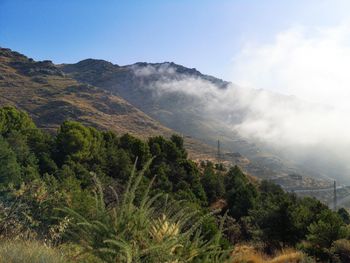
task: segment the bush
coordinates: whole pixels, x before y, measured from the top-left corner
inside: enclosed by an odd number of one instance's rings
[[[336,262],[350,262],[350,241],[345,239],[341,239],[336,241],[334,241],[332,246],[331,251],[334,255],[334,257],[333,261]]]
[[[133,171],[128,185],[120,201],[110,208],[106,206],[101,185],[97,181],[96,212],[95,218],[89,219],[69,208],[63,209],[66,215],[72,219],[72,234],[81,246],[88,252],[107,262],[224,262],[227,257],[227,252],[220,247],[221,231],[217,232],[210,240],[206,240],[201,230],[202,224],[211,214],[199,217],[197,211],[190,211],[174,201],[170,201],[166,198],[160,199],[161,195],[150,197],[149,193],[150,185],[139,202],[135,199],[136,193],[143,176],[143,172],[136,176]],[[149,162],[144,170],[148,169]],[[119,199],[116,193],[115,199]]]

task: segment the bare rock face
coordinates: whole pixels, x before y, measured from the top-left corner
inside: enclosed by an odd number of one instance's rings
[[[64,73],[53,64],[52,61],[47,60],[38,62],[31,61],[27,60],[29,61],[15,61],[11,63],[11,66],[19,71],[25,75],[29,76],[48,75],[64,76]]]

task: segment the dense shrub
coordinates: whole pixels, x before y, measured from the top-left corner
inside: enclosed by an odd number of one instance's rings
[[[113,206],[107,207],[104,201],[102,188],[97,181],[98,192],[96,199],[96,214],[90,219],[69,208],[63,209],[67,216],[73,219],[71,234],[85,248],[86,252],[90,253],[107,262],[224,262],[228,257],[228,253],[219,246],[221,237],[219,231],[208,240],[204,239],[201,227],[204,221],[210,214],[199,217],[198,211],[186,209],[171,201],[159,202],[161,199],[159,195],[153,197],[149,196],[149,188],[144,192],[141,200],[137,201],[135,197],[143,174],[136,175],[132,174],[127,187],[121,198],[115,196],[117,202]]]
[[[201,166],[188,159],[182,136],[174,135],[169,139],[159,136],[152,137],[145,141],[128,134],[120,136],[110,131],[100,131],[77,122],[67,121],[63,123],[56,134],[50,134],[38,129],[28,115],[12,107],[0,108],[0,238],[36,238],[52,245],[76,247],[79,252],[88,248],[90,252],[87,262],[92,258],[113,261],[117,255],[119,260],[134,260],[156,262],[180,260],[195,261],[218,261],[217,255],[224,255],[223,249],[244,242],[253,243],[270,255],[286,247],[298,247],[314,257],[325,261],[347,259],[350,215],[344,208],[334,212],[314,198],[300,198],[293,194],[284,192],[279,186],[267,181],[258,182],[246,176],[239,167],[226,167],[221,163],[202,162]],[[70,215],[72,221],[71,236],[61,229]],[[223,229],[219,228],[224,217]],[[214,214],[213,209],[219,210]]]

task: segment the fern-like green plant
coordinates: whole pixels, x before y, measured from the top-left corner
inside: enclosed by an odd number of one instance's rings
[[[112,207],[106,207],[103,191],[100,181],[96,180],[97,189],[95,198],[96,202],[96,212],[94,218],[88,218],[68,208],[63,209],[64,216],[69,216],[72,224],[70,233],[75,236],[80,245],[84,247],[85,251],[94,255],[107,262],[174,262],[225,262],[228,256],[228,251],[222,249],[219,244],[221,231],[207,241],[201,231],[201,225],[211,214],[200,216],[198,211],[191,211],[180,203],[168,199],[166,195],[159,194],[153,196],[149,195],[152,181],[143,193],[138,193],[144,172],[149,166],[152,160],[145,165],[143,170],[137,174],[134,167],[127,186],[121,198],[115,193],[116,204]]]

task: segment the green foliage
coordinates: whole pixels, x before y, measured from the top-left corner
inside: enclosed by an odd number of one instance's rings
[[[187,154],[183,147],[183,142],[181,137],[174,135],[170,141],[160,136],[150,138],[148,142],[149,148],[152,156],[154,156],[154,159],[150,168],[150,174],[157,175],[155,184],[162,190],[165,191],[172,189],[179,196],[187,198],[188,196],[193,201],[203,204],[203,205],[207,203],[207,199],[206,194],[201,183],[199,171],[197,167],[192,161],[187,159]]]
[[[307,243],[304,248],[309,254],[314,255],[323,260],[329,260],[332,256],[331,248],[334,241],[345,238],[349,237],[349,231],[346,227],[339,215],[329,210],[324,210],[321,214],[320,219],[312,224],[308,227],[309,233],[307,236]]]
[[[248,179],[239,168],[236,166],[230,169],[226,176],[225,186],[227,190],[226,197],[228,205],[230,215],[237,219],[242,217],[248,215],[248,211],[254,207],[256,202],[257,192],[254,186],[250,183]]]
[[[53,159],[52,156],[54,152],[54,137],[38,129],[32,129],[27,136],[27,143],[29,148],[32,153],[36,156],[40,174],[43,174],[47,173],[52,174],[56,173],[58,169],[57,165]]]
[[[284,195],[279,197],[271,196],[263,200],[257,207],[259,207],[249,212],[254,221],[261,231],[260,237],[259,238],[265,241],[271,247],[279,247],[279,244],[288,245],[294,245],[297,241],[297,237],[295,234],[295,226],[293,221],[292,214],[294,204],[293,199]]]
[[[127,134],[121,136],[109,131],[100,131],[77,122],[65,121],[54,136],[36,128],[27,114],[10,107],[0,108],[0,238],[34,238],[45,241],[50,245],[67,245],[79,254],[83,249],[92,252],[83,259],[77,255],[68,257],[87,262],[107,261],[160,262],[221,262],[218,257],[225,254],[222,248],[241,242],[253,242],[271,253],[286,246],[299,247],[316,258],[326,261],[340,262],[348,259],[348,248],[350,216],[344,208],[335,213],[314,198],[303,198],[284,192],[282,188],[268,181],[253,182],[236,166],[228,170],[224,165],[202,162],[200,166],[188,159],[182,136],[174,135],[169,139],[159,136],[153,137],[145,141]],[[65,226],[72,220],[71,235],[65,235]],[[222,209],[218,215],[207,212],[217,208]],[[221,229],[222,218],[226,219]]]
[[[308,231],[308,227],[319,219],[323,211],[328,210],[328,207],[319,201],[314,198],[306,197],[307,198],[297,199],[294,206],[291,207],[292,211],[291,213],[295,231],[294,235],[296,236],[296,240],[300,240],[305,239],[305,236]]]
[[[215,172],[213,164],[209,162],[205,166],[201,181],[204,191],[206,192],[209,203],[212,203],[219,199],[224,197],[225,194],[224,177],[222,174],[218,173]]]
[[[219,247],[220,231],[208,241],[204,239],[200,227],[205,219],[211,216],[197,217],[197,211],[191,211],[180,207],[175,203],[166,201],[158,203],[160,196],[149,197],[149,188],[146,189],[140,202],[136,201],[135,196],[143,176],[142,172],[136,176],[132,174],[127,187],[120,200],[114,206],[108,207],[105,204],[101,185],[97,182],[96,213],[94,217],[89,219],[71,209],[64,209],[67,215],[73,219],[73,234],[80,243],[87,251],[108,262],[222,262],[227,257],[227,253]],[[119,200],[117,193],[114,199]]]
[[[347,230],[345,229],[345,225],[339,215],[329,210],[324,210],[321,215],[319,220],[313,223],[308,227],[309,231],[307,238],[308,241],[315,246],[328,248],[332,245],[333,241],[343,238],[347,237]]]
[[[344,208],[340,208],[337,212],[342,219],[345,224],[350,224],[350,215],[348,211]]]
[[[184,147],[184,141],[182,137],[176,134],[173,134],[170,139],[176,146],[179,151],[181,152],[182,158],[186,159],[187,157],[187,153]]]
[[[17,131],[23,134],[27,134],[31,129],[35,129],[35,125],[26,112],[20,111],[13,107],[8,106],[6,107],[0,108],[0,135],[7,137],[8,134],[13,131]]]
[[[334,241],[332,245],[331,252],[333,254],[332,258],[332,262],[350,262],[350,241],[346,239],[339,239],[341,240]]]
[[[27,142],[27,136],[22,134],[17,131],[13,131],[8,134],[7,141],[14,152],[15,152],[17,161],[21,168],[21,176],[24,181],[29,181],[39,177],[38,165],[38,161],[35,155],[31,150]]]
[[[86,127],[79,123],[70,121],[65,121],[61,126],[56,137],[57,153],[58,162],[62,163],[67,160],[71,159],[78,162],[85,162],[93,160],[94,158],[98,159],[102,144],[102,135],[95,129],[90,127]]]
[[[12,149],[10,147],[8,143],[1,137],[0,138],[0,183],[2,184],[6,184],[11,183],[18,184],[20,179],[21,174],[20,171],[21,170],[19,164],[17,163],[16,156]]]
[[[148,143],[151,153],[152,156],[155,156],[155,162],[158,163],[165,161],[173,162],[177,160],[184,159],[186,159],[186,155],[183,150],[181,142],[177,144],[177,143],[173,141],[166,140],[166,139],[160,136],[156,136],[158,137],[153,137],[148,140]]]
[[[141,169],[145,164],[151,157],[148,144],[139,139],[136,138],[128,134],[126,134],[120,137],[120,141],[119,143],[121,148],[128,152],[131,160],[136,160],[137,158],[137,169]]]
[[[104,154],[105,162],[104,167],[105,173],[111,177],[116,180],[123,181],[127,181],[132,169],[132,161],[131,157],[126,150],[119,147],[119,139],[115,133],[109,132],[104,132],[103,135],[104,145],[104,149],[105,153]]]

